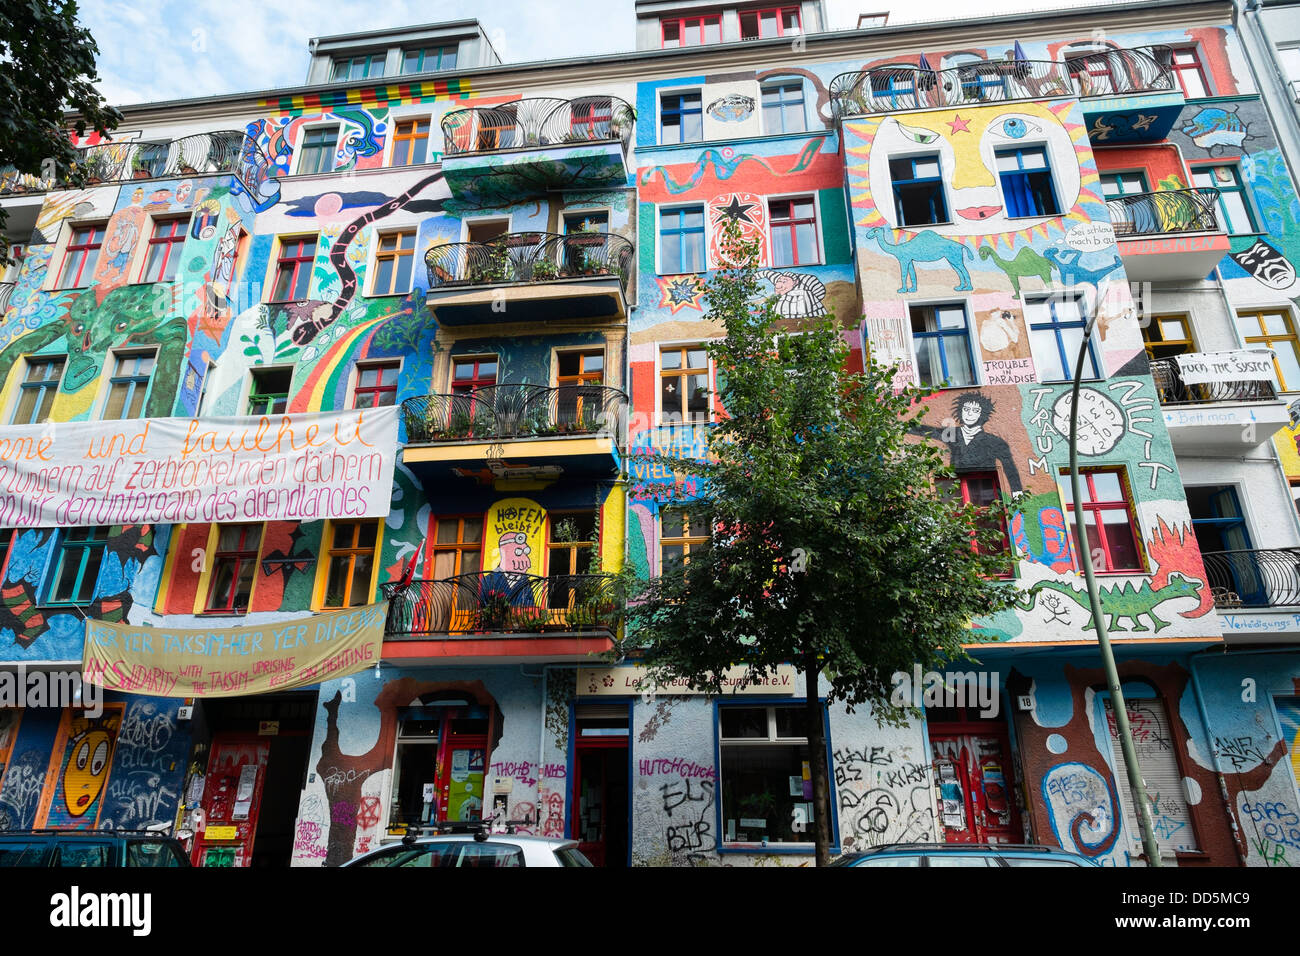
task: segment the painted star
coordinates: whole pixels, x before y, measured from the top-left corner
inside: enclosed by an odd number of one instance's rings
[[[661,290],[660,308],[667,307],[674,314],[686,308],[703,311],[701,302],[705,289],[697,275],[660,277],[657,281]]]
[[[727,206],[717,210],[718,214],[717,222],[721,223],[724,219],[751,224],[755,222],[750,216],[750,211],[756,208],[754,204],[741,202],[738,196],[733,195],[731,201]]]
[[[969,132],[969,119],[964,119],[958,114],[954,114],[954,120],[945,122],[951,127],[952,134],[961,131]]]

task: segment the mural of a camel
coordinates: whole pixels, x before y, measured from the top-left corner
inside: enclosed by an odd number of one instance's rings
[[[1022,248],[1012,259],[1003,259],[989,246],[980,247],[979,255],[982,260],[992,259],[995,266],[1006,274],[1012,283],[1014,299],[1021,299],[1021,280],[1032,276],[1039,278],[1046,286],[1050,287],[1052,278],[1052,264],[1036,251],[1029,247]]]
[[[963,262],[964,258],[973,259],[973,254],[968,247],[951,239],[928,232],[921,233],[903,241],[893,241],[893,231],[885,227],[874,227],[866,230],[865,235],[876,240],[882,250],[898,260],[900,268],[900,293],[917,292],[916,263],[947,261],[960,281],[953,291],[973,291],[969,273]]]

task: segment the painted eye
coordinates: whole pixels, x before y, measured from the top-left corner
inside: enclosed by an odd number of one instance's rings
[[[124,321],[119,321],[115,327],[116,331],[121,332],[125,330],[128,324]]]
[[[939,138],[939,134],[925,129],[907,126],[901,123],[897,123],[898,127],[905,137],[911,141],[923,145],[927,145],[934,142]]]
[[[101,741],[96,748],[91,763],[91,772],[93,776],[98,776],[103,769],[107,761],[108,751],[108,741]]]
[[[88,761],[90,750],[88,742],[83,742],[78,749],[76,753],[76,765],[79,770],[84,770]]]
[[[993,126],[993,131],[1001,137],[1008,139],[1023,139],[1026,135],[1041,133],[1041,127],[1037,124],[1018,117],[1010,117]]]

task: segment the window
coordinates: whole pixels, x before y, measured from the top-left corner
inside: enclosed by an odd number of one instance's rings
[[[963,503],[973,505],[979,508],[986,508],[1002,499],[997,472],[971,472],[958,475],[953,492],[959,492]],[[990,547],[982,548],[972,535],[972,547],[976,552],[1008,556],[1007,568],[999,575],[1008,577],[1014,574],[1013,557],[1005,527],[989,518],[980,522],[982,528],[996,528],[1001,531],[1001,543]]]
[[[797,6],[744,11],[739,15],[742,40],[763,39],[787,35],[801,34],[800,12]]]
[[[712,536],[712,523],[708,515],[701,510],[687,507],[665,507],[660,514],[660,572],[676,563],[688,564],[692,554],[697,554],[708,547]]]
[[[917,66],[909,64],[896,66],[872,68],[868,75],[871,95],[873,99],[889,99],[891,110],[915,108],[920,105],[924,105],[924,97],[919,104],[916,95],[916,84]]]
[[[1041,382],[1072,381],[1086,322],[1082,312],[1081,298],[1053,298],[1025,302],[1025,317],[1029,326],[1031,351]],[[1083,379],[1095,379],[1100,377],[1092,342],[1090,340],[1083,367]]]
[[[222,526],[217,529],[217,539],[209,589],[205,604],[205,613],[243,614],[248,610],[262,538],[262,525],[245,525]]]
[[[557,425],[572,426],[582,431],[594,430],[599,420],[603,418],[605,397],[603,386],[605,356],[603,348],[557,353]]]
[[[1145,173],[1140,171],[1132,172],[1115,172],[1101,173],[1100,178],[1103,194],[1106,199],[1112,199],[1127,195],[1141,194],[1150,192]]]
[[[564,215],[564,235],[587,232],[602,233],[608,233],[608,213],[603,211],[594,211],[590,212],[568,214]]]
[[[613,127],[613,104],[611,98],[598,96],[576,99],[570,103],[569,116],[570,131],[578,138],[593,141],[615,138],[615,131]]]
[[[404,74],[431,72],[455,69],[457,64],[458,45],[404,50],[401,71]]]
[[[152,235],[149,240],[145,267],[141,278],[141,282],[173,282],[180,263],[181,251],[189,220],[185,218],[155,221]]]
[[[948,217],[939,156],[907,157],[890,160],[889,164],[896,214],[899,226],[906,226],[947,223]]]
[[[1257,228],[1249,206],[1239,170],[1235,164],[1192,167],[1193,186],[1218,189],[1218,208],[1220,227],[1230,234],[1255,233]]]
[[[394,135],[394,145],[391,163],[393,167],[412,165],[423,163],[426,157],[431,126],[431,121],[427,118],[397,121]]]
[[[1163,359],[1194,352],[1195,348],[1189,326],[1189,318],[1184,315],[1157,315],[1151,317],[1150,323],[1142,330],[1145,350],[1150,359]]]
[[[1144,570],[1127,483],[1121,469],[1082,469],[1080,486],[1083,494],[1084,521],[1092,551],[1095,570],[1099,572],[1140,572]],[[1073,517],[1073,499],[1069,471],[1063,470],[1059,487],[1066,510],[1072,550],[1076,569],[1081,567]]]
[[[1050,168],[1044,147],[998,149],[995,154],[1007,215],[1011,218],[1053,216],[1061,214],[1053,187]]]
[[[337,144],[339,129],[337,125],[310,128],[305,130],[299,148],[299,156],[297,170],[298,174],[311,174],[327,172],[333,170],[335,149]]]
[[[379,541],[379,520],[331,522],[326,528],[326,576],[322,609],[342,609],[370,604],[374,589],[373,578]]]
[[[672,275],[703,272],[706,268],[705,241],[705,220],[703,206],[691,206],[671,209],[661,209],[659,213],[659,274]]]
[[[595,552],[596,514],[594,510],[581,512],[551,512],[549,516],[548,565],[548,576],[573,575],[589,573]],[[564,606],[555,604],[553,592],[551,606]]]
[[[661,350],[660,393],[661,423],[708,422],[710,417],[710,403],[709,362],[707,352],[700,346],[674,346]]]
[[[402,824],[417,825],[431,822],[436,818],[437,788],[428,786],[437,780],[437,756],[442,735],[442,717],[432,708],[410,707],[399,710],[389,821],[389,827]],[[425,867],[446,865],[446,860],[454,856],[454,844],[434,844],[429,847],[414,847],[404,853],[420,851],[418,857],[389,862],[382,865]]]
[[[91,284],[104,238],[106,229],[105,225],[84,225],[74,227],[65,252],[58,283],[59,289],[79,288]]]
[[[976,384],[966,311],[962,304],[909,307],[920,385],[934,387],[964,387]]]
[[[65,363],[65,358],[30,358],[26,359],[24,378],[20,385],[20,393],[12,424],[41,424],[47,420],[61,380]]]
[[[434,545],[432,549],[434,579],[441,580],[467,574],[478,574],[481,570],[481,553],[484,522],[482,516],[466,517],[446,517],[437,519]]]
[[[808,744],[805,728],[805,706],[802,702],[770,706],[719,705],[720,781],[724,843],[758,843],[765,841],[769,844],[808,843],[810,830],[800,833],[793,829],[797,819],[810,825],[813,818]]]
[[[483,356],[459,357],[453,359],[451,390],[453,394],[468,395],[479,389],[496,384],[499,363],[496,355]]]
[[[317,236],[281,239],[271,299],[271,302],[301,301],[307,297],[313,262],[316,254]]]
[[[1066,66],[1080,96],[1087,97],[1092,96],[1113,95],[1123,90],[1123,85],[1117,82],[1111,68],[1112,60],[1108,51],[1096,51],[1066,58]]]
[[[142,416],[151,375],[156,363],[156,349],[143,352],[113,354],[114,372],[110,379],[109,393],[102,418],[108,420],[135,419]]]
[[[1282,391],[1300,390],[1300,344],[1292,317],[1284,308],[1254,312],[1240,312],[1237,317],[1238,328],[1246,345],[1264,346],[1273,349],[1279,385]]]
[[[105,548],[109,538],[109,527],[82,528],[67,528],[60,533],[53,572],[44,604],[50,605],[88,605],[96,596],[96,587]]]
[[[816,204],[813,196],[769,200],[769,222],[772,244],[772,266],[779,267],[816,264],[820,262],[816,216]]]
[[[466,223],[466,242],[483,243],[507,234],[509,229],[510,222],[508,218],[502,219],[481,220]]]
[[[380,77],[384,76],[386,56],[385,52],[335,59],[332,81],[354,80],[375,77]]]
[[[761,89],[761,97],[764,132],[768,134],[788,133],[804,133],[808,129],[805,101],[802,82],[797,79],[776,83],[764,84]]]
[[[661,19],[662,48],[675,48],[721,42],[722,37],[721,30],[721,14],[680,18]]]
[[[660,143],[666,145],[703,141],[703,117],[701,96],[699,92],[664,94],[661,98],[660,127]]]
[[[357,378],[353,393],[352,408],[359,409],[386,407],[395,405],[400,367],[400,361],[359,364],[357,370]]]
[[[1185,96],[1189,98],[1209,97],[1211,94],[1205,71],[1195,47],[1173,48],[1170,65],[1178,79]]]
[[[371,294],[377,295],[407,294],[410,290],[416,237],[415,229],[379,235],[374,270],[375,274]]]
[[[1177,851],[1196,851],[1198,845],[1185,796],[1185,777],[1179,768],[1175,747],[1170,744],[1177,738],[1169,722],[1163,700],[1155,698],[1134,698],[1126,696],[1125,705],[1136,756],[1151,812],[1155,841],[1162,857],[1171,856]],[[1127,831],[1133,841],[1132,852],[1142,853],[1133,793],[1129,784],[1110,695],[1100,695],[1109,733],[1112,768]]]
[[[1252,549],[1251,538],[1235,486],[1229,485],[1211,486],[1189,486],[1185,488],[1187,502],[1199,548],[1202,553],[1229,551],[1248,551]]]
[[[273,415],[285,412],[292,379],[293,369],[290,367],[255,368],[251,372],[251,383],[247,414],[251,416]]]

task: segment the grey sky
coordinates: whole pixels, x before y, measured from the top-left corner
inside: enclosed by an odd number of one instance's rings
[[[380,3],[336,2],[332,0],[83,0],[80,18],[99,42],[100,89],[112,103],[128,104],[303,84],[308,66],[307,42],[309,37],[473,17],[480,19],[504,61],[516,62],[625,51],[634,49],[634,0],[501,0],[476,4],[458,0],[390,0]],[[853,28],[860,13],[889,10],[891,23],[1075,6],[1075,0],[911,0],[825,0],[832,28]]]

